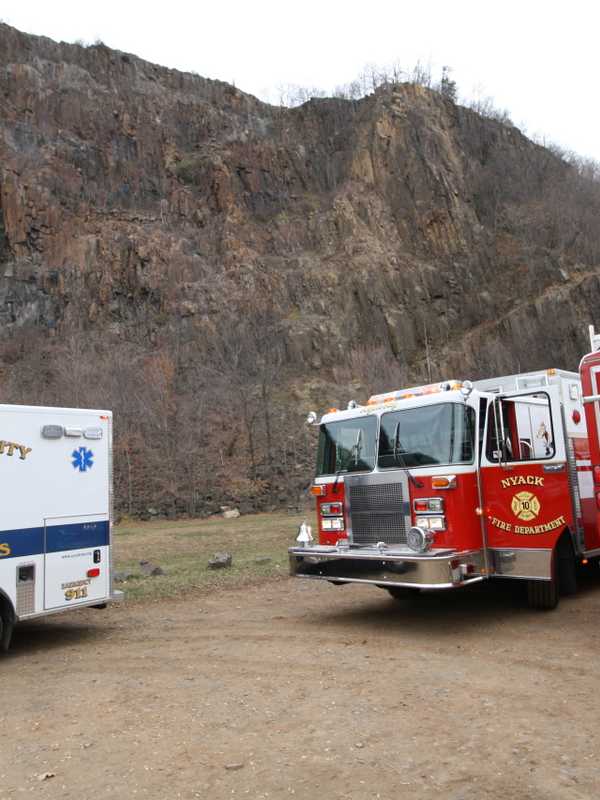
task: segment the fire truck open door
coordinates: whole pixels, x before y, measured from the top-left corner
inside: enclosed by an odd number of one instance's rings
[[[600,499],[598,495],[600,491],[600,422],[600,352],[595,349],[581,360],[580,372],[583,394],[583,399],[588,441],[590,462],[593,484],[593,496],[588,505],[588,517],[589,524],[586,528],[586,538],[588,548],[595,551],[600,547]],[[592,342],[594,348],[598,342]]]
[[[496,571],[507,576],[550,579],[552,575],[552,551],[557,540],[567,527],[572,528],[573,518],[563,419],[559,394],[555,385],[497,395],[488,405],[487,420],[481,455],[481,485],[487,544],[493,554]]]

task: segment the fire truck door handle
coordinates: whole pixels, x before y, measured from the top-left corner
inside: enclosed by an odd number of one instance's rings
[[[544,465],[543,470],[544,468],[544,472],[559,472],[563,471],[565,467],[565,466],[565,463],[557,464]]]

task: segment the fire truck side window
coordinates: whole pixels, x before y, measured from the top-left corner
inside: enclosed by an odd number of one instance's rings
[[[320,430],[317,465],[317,475],[331,475],[342,472],[373,471],[375,464],[375,457],[377,420],[375,416],[363,417],[322,424]]]
[[[498,399],[490,406],[486,454],[489,461],[523,461],[551,459],[555,453],[554,438],[549,396],[544,393],[537,393],[508,398]]]

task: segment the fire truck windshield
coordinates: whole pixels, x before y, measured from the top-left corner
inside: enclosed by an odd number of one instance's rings
[[[320,430],[317,466],[317,475],[330,475],[345,472],[372,471],[375,465],[376,451],[377,416],[369,416],[321,424]]]
[[[378,468],[417,467],[431,465],[447,465],[473,462],[475,450],[475,433],[476,429],[474,409],[466,405],[454,403],[441,403],[386,413],[382,415],[379,443]]]

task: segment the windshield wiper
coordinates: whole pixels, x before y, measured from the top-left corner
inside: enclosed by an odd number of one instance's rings
[[[356,441],[351,450],[347,463],[336,472],[334,483],[332,487],[332,492],[337,494],[337,486],[341,473],[347,471],[351,461],[353,461],[355,467],[358,467],[362,446],[362,429],[359,429],[357,433]]]
[[[353,448],[354,462],[355,466],[358,467],[359,459],[362,447],[362,429],[358,429],[356,442]]]
[[[423,488],[424,484],[413,475],[410,471],[399,448],[400,442],[399,438],[400,422],[398,421],[395,428],[393,454],[395,463],[399,458],[401,468],[403,468],[410,480],[416,488]]]

